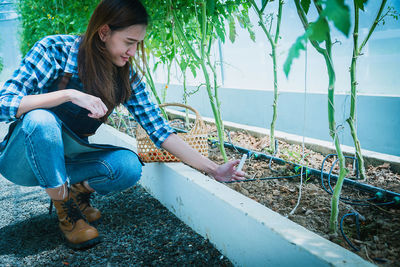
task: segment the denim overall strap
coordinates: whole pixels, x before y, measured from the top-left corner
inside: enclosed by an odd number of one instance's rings
[[[70,79],[72,76],[72,74],[70,73],[64,73],[64,75],[61,79],[58,84],[58,90],[61,90],[65,89],[70,80]]]
[[[101,120],[92,118],[88,116],[89,112],[88,110],[77,105],[71,102],[67,102],[53,108],[49,109],[56,114],[60,118],[64,125],[70,128],[74,133],[83,138],[88,136],[93,135],[103,122]],[[49,89],[51,91],[62,90],[66,88],[72,88],[80,91],[84,91],[83,87],[78,78],[73,76],[69,73],[64,73],[64,75],[53,84]]]
[[[56,107],[56,115],[62,120],[63,137],[66,155],[68,157],[73,157],[78,154],[82,153],[91,152],[102,150],[118,150],[122,149],[129,150],[127,148],[109,145],[88,143],[87,136],[94,134],[98,128],[102,123],[101,121],[88,117],[88,111],[85,109],[73,104],[73,106],[66,106],[62,107],[62,105]],[[62,90],[71,84],[73,89],[80,89],[76,82],[71,81],[72,74],[68,73],[64,73],[64,76],[58,81],[58,90]],[[71,117],[71,110],[77,113]],[[140,162],[144,167],[144,164],[139,156],[138,157]],[[82,132],[86,130],[86,134]],[[71,118],[76,119],[71,121]],[[69,114],[68,117],[65,113]]]

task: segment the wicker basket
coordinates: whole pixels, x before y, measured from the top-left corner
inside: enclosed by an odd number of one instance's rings
[[[176,106],[185,108],[190,110],[195,113],[196,117],[195,123],[192,129],[187,133],[177,133],[186,143],[206,157],[208,157],[208,150],[207,131],[204,123],[200,115],[196,110],[189,106],[183,104],[177,103],[166,103],[160,105],[160,108],[170,106]],[[143,128],[139,125],[137,128],[136,135],[137,142],[138,154],[144,162],[179,162],[180,160],[165,150],[157,148],[151,140]]]

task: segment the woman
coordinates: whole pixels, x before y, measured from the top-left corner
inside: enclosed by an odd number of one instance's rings
[[[112,191],[123,190],[135,184],[140,178],[142,164],[140,158],[132,151],[117,147],[105,146],[82,153],[70,149],[65,138],[72,135],[76,142],[83,144],[107,118],[117,105],[124,104],[131,113],[147,132],[156,145],[165,149],[193,167],[210,175],[219,181],[225,181],[243,178],[244,172],[234,170],[238,160],[219,165],[202,156],[179,138],[160,115],[158,107],[151,102],[148,93],[135,72],[131,63],[138,47],[143,52],[143,42],[148,22],[148,16],[145,9],[138,0],[103,0],[94,11],[84,36],[59,35],[46,37],[35,44],[14,73],[11,79],[6,82],[0,92],[0,121],[14,121],[7,136],[0,146],[0,172],[4,177],[17,184],[27,186],[38,185],[43,188],[50,197],[56,208],[60,227],[69,245],[75,248],[86,248],[99,242],[99,235],[96,228],[89,224],[101,218],[100,211],[91,206],[89,201],[91,193],[96,192],[104,195]]]

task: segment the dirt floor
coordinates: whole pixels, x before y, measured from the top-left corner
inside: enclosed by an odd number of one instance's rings
[[[320,176],[306,175],[304,169],[302,180],[299,176],[302,170],[296,170],[292,164],[277,164],[276,162],[257,158],[252,154],[242,169],[255,181],[249,181],[225,184],[231,188],[239,192],[327,239],[357,254],[366,260],[380,266],[400,266],[400,205],[389,204],[387,199],[375,200],[375,196],[348,185],[343,185],[341,197],[348,199],[339,203],[338,230],[337,234],[331,234],[329,230],[329,223],[331,211],[331,196],[328,192],[330,188],[325,176],[322,184]],[[279,141],[276,157],[289,162],[302,163],[303,166],[320,170],[326,155],[321,154],[298,145],[293,145]],[[379,166],[366,166],[367,179],[358,182],[400,193],[400,174],[392,172],[390,164],[385,163]],[[257,138],[245,132],[226,132],[226,140],[235,145],[254,151],[268,154],[269,137]],[[117,118],[114,123],[118,123],[120,130],[134,136],[134,123],[129,120],[121,124]],[[210,143],[209,159],[222,164],[223,160],[218,148]],[[346,178],[355,179],[355,169],[353,159],[347,159],[346,164],[349,174]],[[240,159],[243,154],[234,149],[225,149],[229,159]],[[324,165],[324,172],[329,173],[332,165],[336,158],[332,157],[327,159]],[[214,126],[207,125],[209,136],[215,138],[217,134]],[[297,176],[293,178],[273,179],[262,180],[258,178],[290,176]],[[332,169],[332,174],[338,174],[338,164]],[[176,121],[171,123],[176,127],[182,126],[181,122]],[[334,188],[335,182],[331,180],[331,187]],[[301,197],[298,196],[301,186]]]

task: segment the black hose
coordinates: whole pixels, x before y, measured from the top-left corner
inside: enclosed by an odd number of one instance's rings
[[[301,174],[297,174],[297,175],[288,176],[274,177],[266,177],[251,179],[240,180],[230,181],[226,181],[221,183],[228,183],[245,182],[261,180],[265,180],[282,179],[290,179],[295,178],[301,176]]]
[[[249,149],[234,145],[227,142],[223,142],[225,147],[234,149],[240,153],[245,153],[250,156],[254,156],[254,158],[259,159],[271,160],[270,159],[279,164],[289,164],[295,167],[301,167],[305,168],[309,171],[311,175],[321,176],[322,180],[321,184],[323,188],[327,193],[331,194],[326,188],[322,181],[324,176],[328,177],[328,174],[323,172],[323,168],[320,170],[308,167],[303,166],[299,164],[284,160],[280,158],[271,156],[261,152],[257,152],[249,150]],[[347,178],[344,178],[344,184],[351,186],[358,189],[375,195],[379,193],[387,198],[400,199],[400,194],[395,192],[376,187],[370,185],[357,182]],[[388,205],[393,204],[398,205],[399,201],[398,200],[384,203],[379,203],[379,205]],[[339,178],[335,175],[331,174],[329,178],[335,180]],[[330,154],[325,157],[323,164],[324,164],[327,158],[332,156],[336,156],[336,154]],[[368,199],[359,201],[360,202],[372,201],[376,198],[372,198]],[[209,139],[213,145],[218,144],[218,141]],[[360,205],[369,205],[367,204],[357,204]]]
[[[360,216],[356,213],[347,213],[349,214],[345,214],[341,219],[340,224],[340,228],[342,235],[343,236],[345,240],[351,248],[356,251],[357,251],[361,250],[359,249],[352,244],[352,243],[347,237],[343,230],[343,222],[346,217],[354,215],[356,219],[357,235],[359,239],[360,237],[359,220],[358,216]]]
[[[331,195],[333,194],[333,189],[331,185],[330,177],[331,177],[333,169],[338,161],[338,159],[335,160],[332,165],[328,174],[328,183],[330,191],[326,189],[326,188],[324,184],[324,177],[325,173],[323,171],[324,166],[325,162],[329,157],[334,156],[338,156],[335,154],[328,154],[323,161],[321,169],[321,183],[323,187],[324,190]],[[364,206],[368,206],[372,204],[368,201],[373,201],[379,199],[376,195],[375,193],[375,196],[371,198],[365,199],[352,199],[340,196],[339,200],[347,204],[353,205]],[[378,203],[374,203],[374,205],[380,205],[378,206],[386,205],[390,205],[396,203],[393,201],[389,201],[391,202]],[[348,158],[357,159],[355,158],[350,156],[346,156],[344,157]],[[359,202],[367,202],[368,203],[364,203],[357,203]]]

